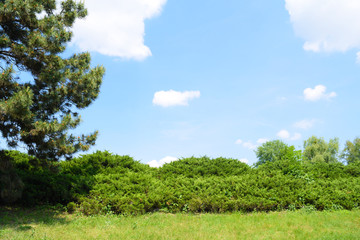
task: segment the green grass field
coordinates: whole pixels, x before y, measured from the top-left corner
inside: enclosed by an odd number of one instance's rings
[[[60,213],[56,211],[43,209],[33,210],[12,210],[1,208],[0,213],[0,239],[59,239],[63,240],[98,239],[224,239],[334,239],[360,239],[360,211],[312,212],[302,210],[294,212],[280,212],[243,214],[239,213],[227,214],[175,214],[157,213],[131,217],[111,215],[103,216],[83,216],[75,214]]]

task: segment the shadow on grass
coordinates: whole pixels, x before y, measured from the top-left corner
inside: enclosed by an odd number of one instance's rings
[[[66,219],[62,211],[50,209],[49,207],[35,208],[28,208],[26,209],[20,208],[0,207],[0,230],[7,228],[12,228],[17,231],[27,231],[33,229],[32,224],[42,224],[47,225],[64,224],[68,224],[70,221]]]

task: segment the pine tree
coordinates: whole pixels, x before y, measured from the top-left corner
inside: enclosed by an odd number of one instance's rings
[[[83,3],[78,3],[73,0],[62,1],[60,9],[56,9],[56,0],[0,0],[0,130],[9,147],[16,147],[21,144],[26,146],[29,154],[41,158],[46,158],[56,160],[62,157],[70,158],[75,152],[88,150],[90,146],[94,144],[97,136],[97,132],[87,135],[75,136],[67,131],[78,126],[81,120],[78,110],[88,107],[98,96],[105,69],[101,66],[90,68],[90,53],[73,54],[69,57],[64,57],[66,45],[71,39],[72,34],[71,28],[77,18],[84,18],[87,13]],[[19,79],[19,72],[26,72],[31,74],[31,80]]]

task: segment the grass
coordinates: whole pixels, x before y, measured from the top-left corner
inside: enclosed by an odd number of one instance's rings
[[[157,213],[131,217],[111,215],[101,216],[83,216],[76,214],[69,214],[47,209],[38,209],[28,210],[0,208],[0,239],[59,239],[63,240],[104,239],[195,239],[277,239],[360,239],[360,210],[327,212],[312,212],[306,211],[262,213],[243,214],[239,213],[225,214],[173,214]]]

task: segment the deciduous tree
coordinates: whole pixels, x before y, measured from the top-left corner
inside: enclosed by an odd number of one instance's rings
[[[327,142],[322,138],[320,138],[313,136],[308,139],[309,140],[304,141],[304,151],[303,153],[304,159],[313,162],[320,162],[333,163],[338,161],[337,156],[339,148],[339,142],[337,138],[331,139]]]
[[[301,155],[301,151],[296,151],[294,146],[289,146],[280,140],[272,140],[274,141],[269,141],[259,146],[255,152],[258,159],[256,166],[259,166],[267,162],[274,162],[280,160],[288,160],[292,161],[292,160],[296,161],[300,159]]]
[[[341,157],[345,159],[348,164],[356,163],[356,162],[360,163],[360,138],[355,138],[353,142],[349,141],[346,142],[346,145],[341,156]]]

